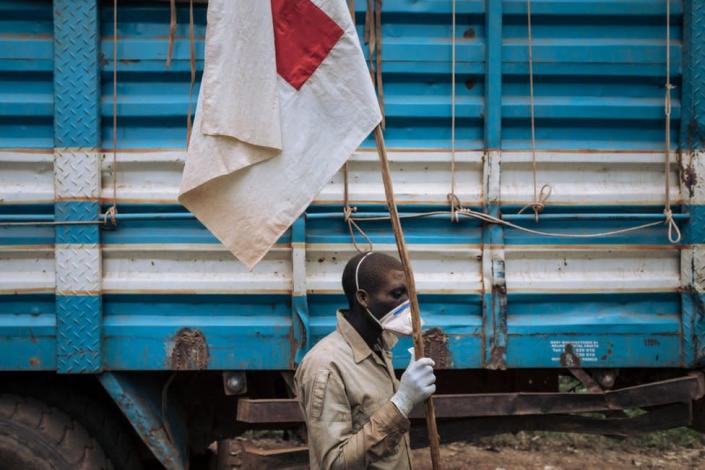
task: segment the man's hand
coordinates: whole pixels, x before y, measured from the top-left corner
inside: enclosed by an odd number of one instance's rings
[[[436,391],[435,381],[436,379],[433,371],[434,361],[430,358],[424,357],[415,361],[412,356],[410,363],[401,378],[399,388],[391,400],[397,407],[402,414],[407,417],[415,406],[430,397]]]

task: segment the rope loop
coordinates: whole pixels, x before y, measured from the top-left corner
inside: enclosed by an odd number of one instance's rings
[[[669,240],[672,244],[676,244],[680,242],[682,238],[681,232],[678,226],[673,217],[672,210],[669,208],[664,209],[665,222],[668,226],[668,236]]]
[[[352,206],[347,205],[343,207],[344,221],[348,224],[348,228],[353,246],[358,253],[363,253],[372,252],[374,247],[372,241],[363,229],[359,225],[353,217],[353,213],[357,211],[357,208]],[[364,239],[368,245],[368,249],[366,250],[361,249],[357,242],[355,231],[357,231]]]
[[[522,214],[526,209],[530,208],[534,211],[535,217],[535,222],[538,223],[540,214],[544,209],[548,200],[552,193],[552,186],[549,184],[544,184],[541,188],[535,200],[531,203],[521,208],[518,212],[518,214]]]
[[[447,199],[450,206],[450,218],[452,222],[457,223],[460,221],[460,214],[467,210],[463,206],[459,198],[455,193],[452,192],[447,194]]]

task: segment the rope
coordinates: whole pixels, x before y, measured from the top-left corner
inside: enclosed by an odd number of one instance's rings
[[[537,208],[539,212],[543,210],[547,201],[552,193],[552,186],[549,184],[544,184],[539,192],[538,197],[534,196],[534,202],[528,204],[521,208],[518,212],[518,214],[522,214],[525,210],[531,207],[535,213],[535,221],[538,222],[538,216],[536,213]]]
[[[664,105],[665,119],[665,154],[664,165],[665,187],[664,193],[665,201],[664,210],[665,222],[668,227],[668,238],[671,243],[679,243],[682,237],[680,230],[674,220],[671,208],[670,193],[670,161],[671,149],[670,145],[671,135],[671,91],[674,87],[671,83],[670,76],[670,0],[666,0],[666,76]]]
[[[368,67],[373,84],[377,93],[378,101],[382,116],[382,121],[380,125],[383,130],[385,126],[384,107],[384,98],[382,74],[382,25],[381,20],[382,4],[382,0],[367,0],[367,6],[365,18],[364,33],[364,39],[369,48]]]
[[[196,78],[196,59],[195,44],[194,17],[193,0],[189,0],[189,31],[190,53],[190,79],[187,118],[187,130],[186,145],[188,149],[192,130],[193,98],[193,90]]]
[[[117,45],[118,41],[117,0],[113,0],[113,83],[112,106],[112,164],[111,168],[112,190],[112,204],[105,214],[105,224],[109,216],[113,225],[117,225],[117,221],[116,217],[117,213],[117,98],[118,94],[117,85],[117,75],[118,59],[117,61],[118,50]]]
[[[176,0],[170,0],[170,20],[169,39],[167,57],[166,62],[166,66],[170,68],[173,54],[174,43],[177,23],[176,8]]]
[[[463,209],[462,203],[456,193],[456,0],[452,0],[451,45],[451,190],[447,195],[447,199],[450,205],[451,211],[451,221],[455,222],[459,222],[458,211]]]
[[[360,253],[364,253],[373,251],[373,243],[369,237],[362,228],[358,225],[357,220],[352,217],[352,215],[357,209],[353,207],[347,206],[344,209],[344,220],[348,225],[348,229],[351,237],[352,243],[356,251]],[[354,232],[355,230],[363,237],[368,245],[369,249],[365,250],[361,249],[357,243],[357,240]],[[388,216],[386,220],[390,220]],[[367,220],[366,218],[360,220]]]
[[[360,253],[366,252],[359,247],[355,234],[356,229],[367,243],[369,248],[367,251],[368,253],[373,251],[373,243],[361,227],[356,222],[351,216],[358,208],[350,206],[349,195],[349,161],[346,161],[343,167],[343,180],[344,204],[343,208],[344,220],[347,224],[353,246]],[[365,42],[369,41],[369,38],[372,33],[370,29],[370,24],[372,0],[368,0],[368,6],[365,19]],[[355,0],[346,0],[353,24],[355,26]],[[374,75],[372,77],[374,82]]]
[[[534,87],[533,64],[533,44],[532,23],[531,0],[527,0],[527,36],[529,79],[530,99],[530,114],[531,136],[532,169],[533,187],[533,202],[521,209],[520,213],[528,207],[531,207],[535,215],[535,221],[539,223],[539,214],[544,208],[548,198],[552,191],[550,185],[544,185],[539,192],[538,188],[537,175],[535,121],[535,100]],[[543,190],[548,187],[546,191]]]
[[[637,231],[662,224],[661,220],[640,225],[611,231],[591,233],[575,234],[569,234],[536,230],[521,226],[494,216],[481,212],[474,211],[470,209],[462,209],[457,211],[457,215],[473,218],[485,222],[505,226],[531,234],[550,237],[583,239],[588,238],[599,238]],[[400,218],[405,219],[423,218],[435,215],[450,214],[450,211],[431,211],[429,212],[414,214],[400,214]],[[390,216],[376,216],[378,217],[351,218],[354,222],[369,221],[381,221],[390,220]]]

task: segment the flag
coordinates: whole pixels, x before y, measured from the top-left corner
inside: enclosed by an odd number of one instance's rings
[[[344,0],[209,0],[205,50],[205,64],[196,113],[178,198],[248,269],[252,269],[286,230],[305,210],[317,194],[381,120],[381,115],[353,22]]]

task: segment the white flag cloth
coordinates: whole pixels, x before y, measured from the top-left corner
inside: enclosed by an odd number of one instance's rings
[[[192,133],[178,199],[240,260],[251,270],[303,211],[382,118],[354,26],[345,0],[209,0],[205,52],[205,66]]]

